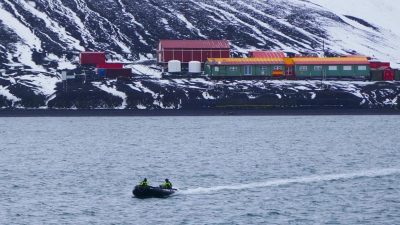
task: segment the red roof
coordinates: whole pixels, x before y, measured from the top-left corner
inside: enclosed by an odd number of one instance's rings
[[[211,65],[283,65],[285,64],[283,58],[208,58],[208,64]]]
[[[249,53],[250,57],[257,58],[283,58],[285,57],[285,53],[284,52],[276,51],[250,51]]]
[[[226,40],[160,40],[160,44],[162,48],[167,49],[167,48],[182,49],[229,49],[230,47],[229,42]]]
[[[390,62],[381,62],[374,61],[370,62],[370,67],[373,69],[381,69],[390,68]]]

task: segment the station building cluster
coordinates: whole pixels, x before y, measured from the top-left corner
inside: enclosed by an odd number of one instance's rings
[[[157,62],[164,77],[200,77],[205,76],[214,79],[282,79],[294,80],[315,79],[329,79],[387,81],[400,80],[400,70],[392,69],[389,62],[385,62],[375,61],[366,56],[356,55],[348,55],[333,57],[322,57],[291,54],[279,51],[266,51],[260,50],[248,52],[248,57],[232,57],[229,40],[160,40],[156,50]],[[81,64],[95,66],[99,78],[109,78],[128,77],[132,76],[132,71],[128,68],[124,68],[124,63],[107,62],[105,52],[82,52],[80,58]]]

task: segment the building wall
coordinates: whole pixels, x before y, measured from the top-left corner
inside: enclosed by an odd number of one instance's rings
[[[383,79],[383,72],[385,71],[379,70],[371,70],[370,75],[370,80],[373,81],[382,81]]]
[[[106,62],[106,54],[103,52],[83,52],[81,53],[80,54],[80,64],[83,65],[90,65],[94,66],[98,64],[105,64]]]
[[[173,60],[178,60],[182,62],[183,63],[187,63],[191,61],[195,61],[206,62],[208,58],[229,58],[230,56],[230,50],[228,49],[162,49],[159,53],[159,63],[168,63],[168,61]]]
[[[400,70],[396,70],[395,73],[395,79],[396,81],[400,81]]]
[[[306,78],[307,77],[311,78],[315,77],[315,78],[324,76],[324,74],[328,77],[368,77],[370,72],[370,69],[368,65],[360,65],[362,66],[366,66],[366,70],[359,70],[358,65],[304,65],[296,65],[295,67],[295,71],[296,77],[302,78]],[[330,70],[329,67],[332,66],[336,66],[338,70]],[[344,67],[347,66],[351,66],[351,70],[345,70]],[[302,70],[301,71],[301,67],[307,67],[306,71]],[[316,66],[321,68],[321,70],[316,70]]]
[[[230,76],[234,77],[245,76],[259,76],[272,77],[273,75],[273,71],[275,66],[281,66],[281,67],[284,72],[286,66],[282,65],[228,65],[230,66],[224,65],[208,65],[208,63],[205,67],[205,73],[210,76]],[[245,67],[248,66],[251,68],[251,74],[245,75]],[[232,69],[230,68],[234,67],[237,69]],[[218,68],[218,71],[215,69]]]

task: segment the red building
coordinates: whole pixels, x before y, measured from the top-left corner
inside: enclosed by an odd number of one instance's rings
[[[81,52],[80,55],[80,64],[83,65],[89,65],[94,66],[100,64],[104,64],[106,61],[106,56],[105,52]]]
[[[393,81],[395,78],[395,72],[391,67],[390,62],[384,62],[374,61],[370,62],[371,71],[380,71],[382,75],[380,76],[386,81]]]
[[[187,63],[191,61],[199,61],[203,63],[207,61],[208,58],[226,58],[230,57],[230,46],[228,40],[160,40],[158,47],[157,53],[158,57],[158,63],[163,64],[167,63],[171,60],[178,60],[183,63]]]

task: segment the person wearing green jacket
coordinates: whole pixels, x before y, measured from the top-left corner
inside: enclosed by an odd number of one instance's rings
[[[168,180],[170,179],[165,179],[165,181],[161,186],[162,188],[167,189],[172,189],[172,183]]]
[[[144,180],[139,183],[139,186],[145,188],[149,186],[147,179],[148,178],[144,178]]]

